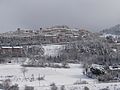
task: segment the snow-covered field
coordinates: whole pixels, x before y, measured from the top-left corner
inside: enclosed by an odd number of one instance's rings
[[[31,82],[30,80],[25,81],[27,80],[25,80],[21,69],[22,67],[19,65],[12,65],[6,64],[8,65],[0,65],[0,80],[3,80],[8,78],[8,76],[12,76],[11,79],[13,83],[17,83],[20,85],[18,86],[25,87],[23,86],[28,85],[38,87],[39,85],[39,81],[37,79],[39,75],[41,76],[45,76],[45,80],[41,80],[40,82],[40,86],[49,86],[52,82],[53,84],[53,82],[57,84],[55,85],[71,85],[77,81],[78,80],[86,80],[90,83],[94,83],[95,80],[90,79],[83,75],[82,71],[84,70],[82,69],[80,64],[70,64],[70,67],[72,68],[67,69],[59,68],[61,69],[57,68],[39,68],[29,67],[25,68],[29,71],[26,72],[26,78],[31,78],[33,73],[35,80]]]
[[[88,78],[82,73],[83,69],[81,65],[82,64],[70,64],[70,67],[72,67],[68,69],[60,68],[39,68],[29,67],[25,68],[29,71],[26,72],[26,76],[27,80],[25,80],[23,74],[21,70],[22,67],[19,65],[13,65],[9,64],[3,65],[4,64],[0,65],[0,81],[9,78],[12,80],[12,84],[16,84],[15,83],[19,84],[20,90],[24,90],[25,85],[32,86],[36,87],[35,88],[35,90],[50,90],[50,84],[54,82],[58,87],[58,88],[62,86],[60,85],[65,85],[66,90],[85,90],[83,89],[85,86],[89,87],[90,90],[98,90],[108,87],[111,89],[109,90],[120,90],[120,83],[98,83],[97,80]],[[72,85],[77,81],[84,81],[84,80],[88,82],[88,84]],[[45,80],[41,80],[40,83],[37,79],[39,75],[41,76],[45,76]],[[32,81],[30,81],[31,76],[32,77],[32,73],[34,76],[34,80]],[[10,76],[12,77],[9,77]]]

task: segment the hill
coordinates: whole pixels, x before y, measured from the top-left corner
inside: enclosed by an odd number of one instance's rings
[[[52,27],[43,29],[41,27],[40,30],[36,30],[22,29],[18,28],[16,31],[12,32],[8,32],[0,34],[0,45],[4,45],[4,46],[8,45],[15,46],[26,45],[41,44],[55,44],[66,43],[80,40],[85,39],[91,40],[92,39],[97,38],[97,36],[93,33],[86,30],[73,29],[66,26],[56,26]]]
[[[120,35],[120,24],[116,25],[110,28],[102,30],[101,33],[107,34]]]

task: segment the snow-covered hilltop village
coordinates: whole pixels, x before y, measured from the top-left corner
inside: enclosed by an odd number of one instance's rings
[[[94,33],[87,30],[81,29],[76,29],[70,28],[65,25],[61,25],[63,26],[55,26],[47,28],[41,28],[38,30],[33,30],[17,28],[17,30],[16,31],[12,31],[0,34],[0,90],[120,90],[120,46],[119,41],[120,43],[120,37],[118,32],[120,32],[120,25],[117,25],[109,29],[106,29],[100,32]],[[116,32],[112,32],[112,30],[114,31]]]

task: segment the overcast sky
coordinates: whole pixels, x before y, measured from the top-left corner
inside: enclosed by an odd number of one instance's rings
[[[0,32],[3,32],[16,30],[17,27],[23,28],[28,29],[26,28],[35,29],[39,29],[39,27],[46,27],[56,25],[67,25],[73,28],[84,28],[92,31],[96,31],[101,30],[108,27],[113,26],[120,23],[120,0],[0,0]]]

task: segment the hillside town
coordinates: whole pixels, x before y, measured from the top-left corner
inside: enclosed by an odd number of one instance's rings
[[[113,90],[112,88],[116,87],[117,89],[114,90],[119,90],[120,73],[120,53],[120,49],[119,42],[117,42],[118,38],[117,39],[113,37],[114,34],[105,33],[101,32],[94,33],[87,30],[81,29],[73,29],[65,25],[61,26],[55,26],[48,28],[41,28],[38,30],[33,30],[17,28],[17,30],[0,34],[0,72],[0,89],[3,90],[94,90],[98,90],[98,88],[100,88],[99,90]],[[92,84],[96,85],[93,87],[89,86]],[[65,79],[69,80],[67,81],[63,80]]]

